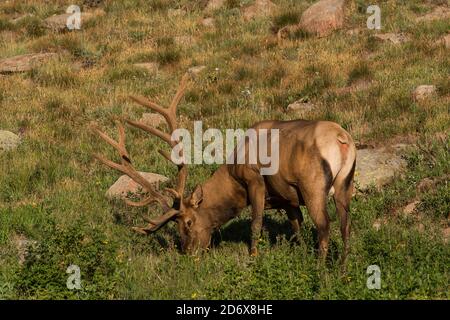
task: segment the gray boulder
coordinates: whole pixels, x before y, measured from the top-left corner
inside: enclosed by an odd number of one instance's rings
[[[20,143],[20,137],[13,133],[9,131],[0,130],[0,152],[5,151],[7,151],[15,149]]]

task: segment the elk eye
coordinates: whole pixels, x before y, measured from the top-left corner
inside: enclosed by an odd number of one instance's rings
[[[191,221],[193,220],[187,220],[186,225],[187,223],[187,227],[191,227],[193,222]]]

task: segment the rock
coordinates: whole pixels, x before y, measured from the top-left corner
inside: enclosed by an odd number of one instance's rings
[[[389,151],[385,148],[381,148],[377,149],[367,149],[357,150],[357,156],[355,178],[356,188],[362,191],[368,189],[371,185],[375,185],[378,189],[387,183],[391,181],[396,174],[406,167],[406,161],[400,157],[401,152],[397,151],[393,152]]]
[[[108,190],[106,193],[106,197],[110,199],[116,198],[120,198],[122,199],[126,198],[130,194],[138,194],[142,189],[142,187],[126,175],[122,175]],[[146,180],[155,185],[156,188],[158,188],[160,182],[165,182],[169,180],[167,177],[157,174],[153,173],[139,172]]]
[[[364,32],[363,31],[361,28],[353,28],[355,29],[351,29],[346,32],[346,34],[351,36],[358,35]]]
[[[176,17],[183,16],[186,12],[182,9],[169,9],[168,12],[168,16],[171,17]]]
[[[447,35],[441,38],[438,42],[438,44],[440,44],[447,48],[448,49],[450,49],[450,34]]]
[[[436,86],[432,85],[420,85],[413,91],[412,95],[414,100],[417,101],[421,101],[426,99],[432,96],[436,93],[437,89]]]
[[[54,31],[60,31],[69,30],[67,26],[67,19],[73,14],[65,13],[64,14],[56,15],[50,17],[44,20],[46,27]],[[85,12],[81,12],[81,28],[84,23],[97,17],[105,15],[105,11],[100,9]]]
[[[221,8],[225,6],[226,0],[210,0],[207,5],[205,9],[205,10],[210,12]]]
[[[0,152],[5,151],[9,151],[15,149],[20,143],[20,137],[13,133],[8,131],[0,130]]]
[[[364,79],[360,79],[355,82],[352,85],[336,89],[335,91],[338,95],[356,92],[366,90],[370,88],[373,84],[372,82]]]
[[[28,13],[21,15],[14,18],[9,21],[13,24],[17,24],[19,23],[25,19],[29,17],[30,17],[34,16]]]
[[[29,71],[33,68],[38,66],[44,63],[51,58],[56,56],[56,53],[35,53],[33,54],[26,54],[0,60],[0,73],[5,73],[22,72]]]
[[[425,227],[423,223],[419,223],[417,227],[417,229],[419,233],[423,233],[425,231]]]
[[[175,37],[174,38],[174,42],[179,46],[181,46],[186,47],[191,45],[195,43],[196,42],[194,37],[190,36],[177,36]]]
[[[301,100],[300,100],[288,105],[287,110],[293,112],[309,112],[315,109],[315,105],[309,102],[305,102]]]
[[[387,224],[387,221],[384,219],[378,218],[380,219],[376,219],[372,225],[373,228],[377,231],[378,231],[382,228],[381,227]]]
[[[417,192],[424,193],[429,191],[435,189],[437,185],[441,183],[445,183],[450,180],[450,174],[446,174],[438,177],[434,177],[433,179],[429,178],[425,178],[423,179],[417,184],[416,189]]]
[[[405,42],[409,40],[409,38],[406,34],[400,33],[386,33],[384,34],[377,34],[373,36],[376,39],[383,41],[389,41],[394,44],[400,44]]]
[[[215,22],[214,18],[208,17],[210,18],[206,18],[201,21],[201,24],[206,27],[215,27]]]
[[[315,34],[320,37],[328,36],[333,31],[342,28],[344,24],[344,8],[345,0],[321,0],[311,6],[302,14],[299,25],[301,29],[308,33]]]
[[[450,227],[448,227],[443,230],[443,234],[444,242],[447,243],[450,238]]]
[[[4,31],[0,31],[0,42],[6,43],[7,42],[13,42],[17,41],[18,35],[16,32],[7,30],[2,30]]]
[[[425,178],[419,182],[416,187],[416,190],[422,193],[423,193],[429,190],[434,187],[434,181],[431,179],[429,178]]]
[[[437,7],[431,12],[423,16],[416,18],[417,23],[418,22],[422,22],[426,21],[450,19],[450,8],[448,7],[440,6],[438,7]]]
[[[403,212],[405,215],[409,215],[415,212],[417,207],[420,203],[420,201],[417,201],[417,200],[410,203],[403,208]]]
[[[376,231],[380,231],[379,230],[381,227],[381,223],[379,221],[375,221],[372,226]]]
[[[156,113],[144,113],[139,121],[149,126],[156,128],[160,126],[161,124],[165,124],[166,122],[165,118],[161,115]]]
[[[27,239],[24,235],[15,235],[12,240],[13,243],[17,251],[19,263],[21,265],[23,265],[28,257],[30,248],[34,247],[37,245],[37,241]]]
[[[200,65],[202,66],[195,66],[188,69],[188,71],[191,75],[195,77],[196,76],[204,70],[206,69],[206,66]]]
[[[150,62],[148,63],[136,63],[132,65],[135,67],[145,69],[151,73],[155,73],[158,71],[159,67],[157,63],[154,63]]]
[[[268,16],[272,14],[276,10],[278,6],[273,3],[269,0],[255,0],[254,4],[251,5],[243,9],[243,13],[244,19],[249,20],[262,17]]]

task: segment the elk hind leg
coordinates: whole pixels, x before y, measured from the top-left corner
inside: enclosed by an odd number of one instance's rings
[[[319,254],[322,260],[326,258],[328,250],[330,231],[330,219],[326,208],[327,202],[327,197],[333,183],[333,178],[331,169],[329,164],[325,159],[321,159],[320,164],[322,165],[316,170],[316,174],[310,175],[301,182],[299,184],[299,188],[304,198],[305,204],[308,210],[310,216],[318,232],[319,248]]]
[[[345,264],[349,249],[350,225],[350,219],[349,215],[350,205],[353,189],[353,179],[355,167],[355,163],[350,172],[345,176],[338,175],[333,185],[335,190],[334,196],[333,196],[337,214],[339,218],[340,222],[340,227],[344,250],[342,254],[342,263]]]

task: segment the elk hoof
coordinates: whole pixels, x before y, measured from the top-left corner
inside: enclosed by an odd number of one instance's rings
[[[251,248],[250,252],[250,256],[252,257],[256,257],[258,256],[258,252],[257,248]]]

